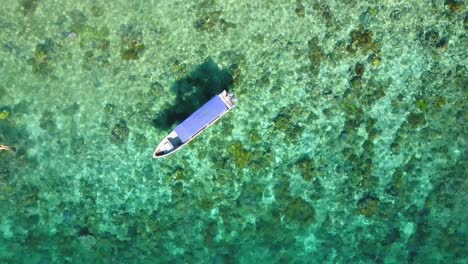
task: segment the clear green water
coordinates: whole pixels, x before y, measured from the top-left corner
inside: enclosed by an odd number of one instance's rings
[[[467,169],[466,165],[467,7],[463,1],[444,0],[424,1],[243,1],[122,1],[82,0],[70,1],[32,0],[3,0],[0,9],[0,143],[18,147],[16,152],[0,152],[0,263],[467,263]],[[156,145],[170,131],[174,123],[222,88],[228,88],[239,96],[238,107],[200,137],[172,157],[156,161],[150,157]]]

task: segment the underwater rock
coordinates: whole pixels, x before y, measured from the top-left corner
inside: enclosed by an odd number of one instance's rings
[[[358,212],[362,215],[366,216],[370,216],[374,215],[377,211],[380,200],[376,197],[370,196],[371,195],[366,195],[358,201]]]
[[[115,143],[120,143],[124,141],[128,138],[129,133],[129,129],[125,120],[121,120],[116,124],[113,126],[111,133],[112,137],[112,141]]]

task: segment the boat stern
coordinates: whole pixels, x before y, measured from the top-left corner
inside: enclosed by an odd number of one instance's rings
[[[237,99],[233,92],[227,92],[225,89],[221,94],[217,95],[221,98],[228,108],[229,109],[233,108],[236,104],[237,103]]]

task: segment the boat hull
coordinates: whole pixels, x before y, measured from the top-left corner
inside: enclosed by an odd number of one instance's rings
[[[222,117],[231,110],[236,104],[236,99],[233,94],[224,91],[211,99],[180,124],[159,143],[153,154],[153,158],[162,158],[173,154],[182,148],[219,120]]]

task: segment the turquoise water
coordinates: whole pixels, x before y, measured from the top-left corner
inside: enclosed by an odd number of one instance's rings
[[[0,152],[0,263],[468,263],[467,160],[466,154],[467,40],[468,16],[465,1],[446,0],[422,1],[300,1],[203,0],[190,1],[4,0],[0,8],[0,143],[17,147],[17,152]],[[154,160],[151,153],[163,137],[188,114],[223,88],[235,92],[239,100],[235,109],[181,151],[166,159]]]

